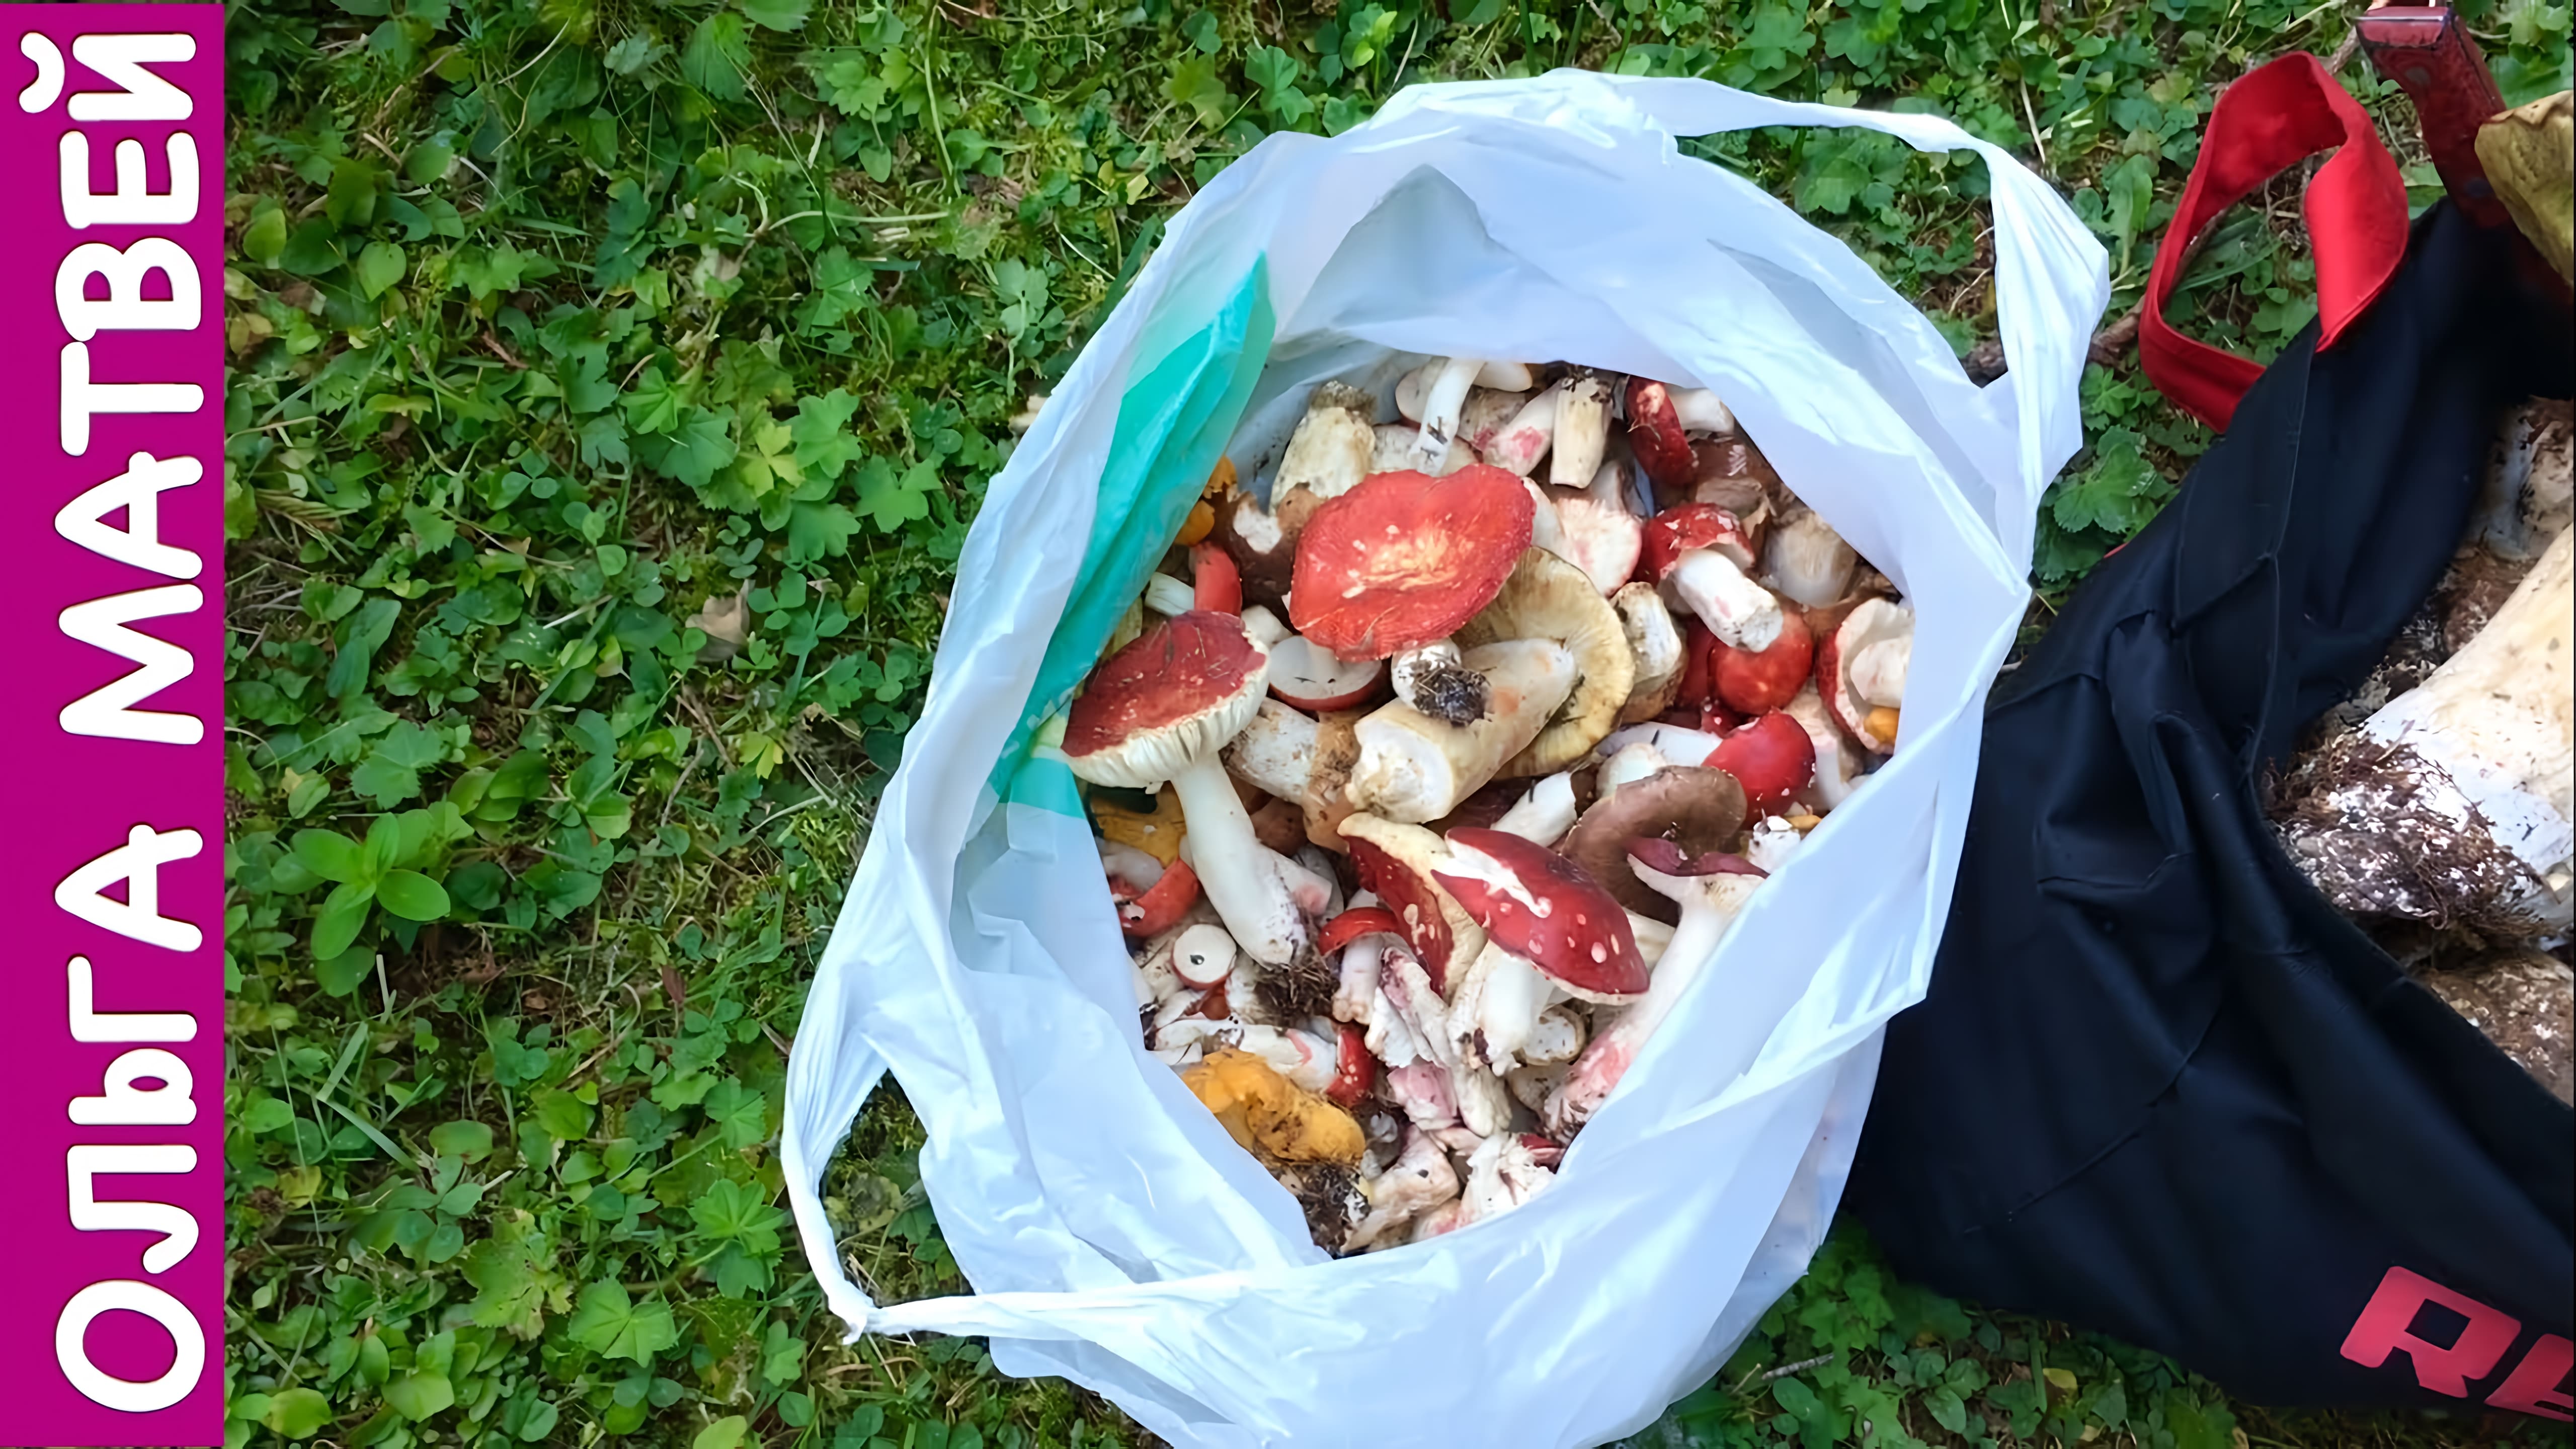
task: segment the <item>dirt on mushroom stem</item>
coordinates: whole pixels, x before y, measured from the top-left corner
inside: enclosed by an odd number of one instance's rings
[[[1315,945],[1321,927],[1311,916],[1306,921],[1305,938],[1287,964],[1263,966],[1254,989],[1262,1004],[1283,1021],[1301,1021],[1314,1017],[1328,1017],[1339,980],[1338,966],[1325,958]]]

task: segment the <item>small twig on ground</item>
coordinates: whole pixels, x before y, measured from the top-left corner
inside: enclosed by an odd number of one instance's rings
[[[1832,1352],[1765,1370],[1748,1372],[1730,1391],[1730,1396],[1739,1395],[1756,1384],[1770,1382],[1829,1363],[1835,1358]]]

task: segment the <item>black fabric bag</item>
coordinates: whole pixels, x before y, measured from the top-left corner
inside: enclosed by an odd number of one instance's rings
[[[1954,900],[1927,1000],[1891,1023],[1873,1106],[1846,1198],[1899,1271],[1944,1292],[2097,1329],[2167,1353],[2243,1395],[2278,1404],[2481,1404],[2567,1418],[2576,1117],[2332,909],[2281,852],[2257,799],[2263,772],[2286,763],[2301,727],[2352,691],[2438,580],[2464,529],[2503,409],[2531,396],[2570,393],[2570,321],[2563,303],[2528,286],[2503,234],[2474,227],[2444,202],[2420,220],[2393,279],[2324,352],[2314,325],[2263,373],[2163,515],[2099,567],[2028,658],[1996,686]]]

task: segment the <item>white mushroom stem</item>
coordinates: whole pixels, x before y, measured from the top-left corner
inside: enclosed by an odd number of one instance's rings
[[[1481,358],[1454,357],[1447,359],[1431,383],[1424,398],[1414,466],[1427,471],[1436,468],[1456,440],[1465,399],[1483,365]]]
[[[1847,746],[1844,735],[1831,719],[1813,681],[1808,682],[1784,709],[1807,731],[1816,753],[1816,771],[1807,796],[1822,814],[1840,806],[1857,787],[1862,777],[1856,752]]]
[[[1379,424],[1374,428],[1375,444],[1370,466],[1372,473],[1418,469],[1436,476],[1443,476],[1475,463],[1478,459],[1464,436],[1452,438],[1445,454],[1435,465],[1424,466],[1416,452],[1420,436],[1417,429],[1400,424]]]
[[[1275,699],[1263,699],[1251,722],[1223,751],[1226,768],[1235,776],[1266,793],[1295,802],[1304,801],[1320,732],[1314,719]]]
[[[1364,396],[1349,388],[1330,382],[1319,386],[1283,452],[1268,495],[1275,507],[1293,491],[1303,489],[1320,501],[1336,497],[1358,484],[1370,471],[1376,442],[1372,421],[1362,410]]]
[[[1433,384],[1447,366],[1447,359],[1435,359],[1416,368],[1399,380],[1395,392],[1395,400],[1399,414],[1408,421],[1419,423],[1424,415],[1426,398]],[[1526,363],[1487,360],[1475,374],[1474,383],[1476,389],[1508,393],[1525,392],[1535,384],[1535,374]]]
[[[1756,654],[1771,647],[1783,629],[1783,616],[1778,598],[1746,575],[1734,562],[1715,549],[1703,548],[1685,552],[1665,578],[1665,586],[1723,642]]]
[[[1541,1114],[1552,1134],[1562,1137],[1584,1124],[1609,1096],[1644,1045],[1712,959],[1723,936],[1761,878],[1736,874],[1672,878],[1640,868],[1639,876],[1674,897],[1681,905],[1681,917],[1653,975],[1647,992],[1587,1046]]]
[[[1567,1063],[1577,1058],[1587,1037],[1582,1019],[1564,1004],[1549,1006],[1540,1016],[1521,1051],[1522,1060],[1527,1064],[1543,1066]]]
[[[1657,965],[1665,951],[1669,949],[1674,932],[1674,926],[1628,911],[1627,916],[1643,960],[1651,968]]]
[[[1241,616],[1247,635],[1266,650],[1289,636],[1293,631],[1272,611],[1264,605],[1252,604],[1243,609]]]
[[[1528,477],[1553,442],[1559,405],[1565,389],[1561,383],[1538,392],[1493,437],[1488,447],[1483,450],[1483,462]]]
[[[1462,1064],[1472,1063],[1492,1073],[1505,1073],[1520,1063],[1520,1055],[1553,997],[1553,985],[1535,965],[1489,940],[1470,968],[1452,1006],[1449,1021],[1453,1051]]]
[[[1813,509],[1801,509],[1772,528],[1765,542],[1762,563],[1770,586],[1802,606],[1821,607],[1839,600],[1848,589],[1859,559],[1856,553]]]
[[[1683,642],[1671,614],[1652,585],[1640,582],[1621,585],[1612,596],[1613,605],[1620,618],[1635,661],[1635,678],[1630,701],[1632,707],[1660,709],[1670,699],[1663,692],[1673,687],[1685,664]]]
[[[1573,654],[1551,640],[1508,640],[1466,651],[1462,663],[1487,677],[1491,692],[1485,717],[1461,727],[1431,717],[1399,700],[1382,707],[1355,725],[1359,754],[1345,793],[1356,806],[1393,821],[1418,824],[1443,817],[1533,741],[1575,686]]]
[[[1173,775],[1171,782],[1180,800],[1202,893],[1242,950],[1264,964],[1283,965],[1291,961],[1305,939],[1304,921],[1274,861],[1287,863],[1259,844],[1247,813],[1216,751],[1210,751]]]
[[[1776,873],[1785,866],[1803,843],[1804,835],[1783,816],[1766,816],[1750,830],[1744,857],[1768,873]]]
[[[1291,857],[1279,855],[1274,852],[1271,856],[1271,867],[1299,910],[1308,917],[1325,917],[1334,914],[1338,885],[1329,874],[1320,872],[1310,865]]]
[[[1237,945],[1222,927],[1203,923],[1190,926],[1181,931],[1171,952],[1171,967],[1181,982],[1200,990],[1212,988],[1227,981],[1237,966]]]
[[[1719,737],[1707,732],[1657,721],[1623,727],[1607,736],[1598,748],[1608,756],[1639,743],[1649,744],[1670,763],[1690,765],[1703,764],[1721,743]]]
[[[1530,400],[1527,393],[1520,391],[1499,391],[1481,387],[1471,391],[1461,414],[1459,444],[1473,451],[1479,462],[1498,434],[1514,420]]]
[[[1873,707],[1900,708],[1903,703],[1913,638],[1909,633],[1869,644],[1857,652],[1849,666],[1854,692]]]
[[[1168,617],[1189,611],[1195,607],[1193,586],[1168,574],[1157,572],[1148,577],[1143,596],[1145,606],[1154,612]]]
[[[1737,420],[1725,403],[1710,389],[1667,387],[1667,395],[1683,428],[1689,432],[1716,434],[1734,432],[1737,427]]]
[[[1533,503],[1532,545],[1581,568],[1580,561],[1571,556],[1572,545],[1564,529],[1561,514],[1556,501],[1535,479],[1524,479],[1525,488]]]
[[[1597,800],[1609,798],[1621,788],[1670,767],[1674,762],[1652,743],[1638,739],[1620,747],[1605,759],[1596,777]]]
[[[2576,904],[2576,800],[2576,700],[2571,700],[2571,618],[2576,618],[2576,587],[2571,587],[2571,549],[2576,549],[2576,531],[2562,530],[2487,625],[2422,684],[2391,701],[2362,726],[2363,738],[2386,751],[2361,777],[2338,786],[2330,797],[2348,828],[2368,830],[2377,822],[2414,831],[2446,905],[2478,904],[2530,924],[2533,935],[2565,932]],[[2478,869],[2478,857],[2516,861],[2529,878],[2502,882],[2494,868]],[[2370,903],[2371,892],[2329,888],[2329,895]],[[2460,840],[2452,845],[2427,823],[2437,818]]]
[[[1136,847],[1118,842],[1096,838],[1095,843],[1107,877],[1125,884],[1131,891],[1142,892],[1158,882],[1165,868],[1162,862],[1152,855]]]
[[[1544,845],[1551,845],[1570,830],[1578,814],[1571,772],[1561,772],[1542,779],[1496,821],[1492,827]]]
[[[1549,480],[1554,486],[1579,489],[1589,487],[1602,464],[1609,431],[1612,391],[1610,380],[1596,373],[1582,373],[1568,379],[1565,391],[1559,401]]]
[[[1330,1010],[1336,1020],[1367,1026],[1374,1026],[1372,1010],[1380,995],[1380,968],[1385,954],[1385,937],[1363,936],[1344,947],[1338,966],[1338,981]]]

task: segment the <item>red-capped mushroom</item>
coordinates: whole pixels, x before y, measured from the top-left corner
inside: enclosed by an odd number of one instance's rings
[[[1243,589],[1240,569],[1220,546],[1202,541],[1190,549],[1193,572],[1193,606],[1196,610],[1240,615],[1243,611]]]
[[[1914,632],[1914,615],[1909,607],[1873,597],[1852,610],[1818,652],[1816,679],[1829,716],[1854,740],[1875,755],[1889,755],[1895,748]]]
[[[1611,893],[1564,856],[1509,832],[1469,828],[1450,832],[1451,867],[1436,877],[1487,932],[1487,942],[1453,1000],[1450,1022],[1453,1047],[1461,1057],[1496,1073],[1511,1070],[1556,991],[1601,1004],[1622,1004],[1644,993],[1650,978],[1623,909]]]
[[[1271,693],[1288,704],[1311,713],[1356,707],[1379,695],[1387,670],[1383,660],[1345,661],[1300,635],[1290,634],[1271,647],[1268,682]]]
[[[1169,780],[1180,797],[1196,870],[1206,897],[1244,951],[1267,964],[1286,964],[1305,941],[1304,921],[1270,852],[1258,844],[1247,812],[1220,760],[1220,751],[1254,717],[1263,699],[1267,657],[1237,616],[1193,610],[1158,623],[1097,666],[1069,714],[1062,750],[1075,775],[1096,784],[1153,791]]]
[[[1419,826],[1397,823],[1360,811],[1341,821],[1340,830],[1363,886],[1377,895],[1398,921],[1404,939],[1438,993],[1447,998],[1453,980],[1484,946],[1484,931],[1436,879],[1436,872],[1448,868],[1449,848],[1440,836]]]
[[[1729,709],[1745,715],[1758,715],[1784,707],[1808,680],[1813,661],[1813,638],[1803,617],[1795,611],[1784,611],[1779,635],[1768,647],[1758,651],[1738,648],[1716,640],[1713,655],[1713,682],[1718,699]]]
[[[1680,846],[1668,840],[1640,839],[1629,846],[1631,868],[1638,878],[1679,905],[1680,921],[1655,970],[1648,991],[1591,1041],[1542,1110],[1542,1120],[1552,1134],[1562,1139],[1583,1125],[1611,1094],[1650,1037],[1708,965],[1722,937],[1762,879],[1761,871],[1738,856],[1719,854],[1690,855]]]
[[[1736,424],[1730,409],[1707,389],[1677,388],[1643,378],[1631,378],[1626,400],[1630,444],[1651,479],[1662,487],[1679,490],[1691,487],[1698,469],[1688,434],[1732,432]]]
[[[1711,505],[1687,504],[1663,512],[1646,526],[1643,550],[1646,568],[1666,592],[1702,620],[1716,637],[1735,647],[1760,651],[1778,638],[1784,613],[1777,598],[1746,574],[1755,557],[1735,515]]]
[[[1776,711],[1755,718],[1726,735],[1705,763],[1734,775],[1743,787],[1749,809],[1758,814],[1781,812],[1790,806],[1815,777],[1816,751],[1804,727],[1786,712]]]
[[[1179,860],[1162,869],[1151,883],[1139,886],[1122,878],[1111,880],[1111,892],[1123,932],[1130,937],[1148,938],[1157,936],[1177,925],[1199,898],[1199,884],[1193,868]]]
[[[1347,659],[1379,659],[1446,638],[1494,598],[1529,544],[1534,509],[1518,477],[1480,464],[1437,479],[1419,472],[1378,474],[1317,509],[1298,539],[1289,617],[1302,634]]]

